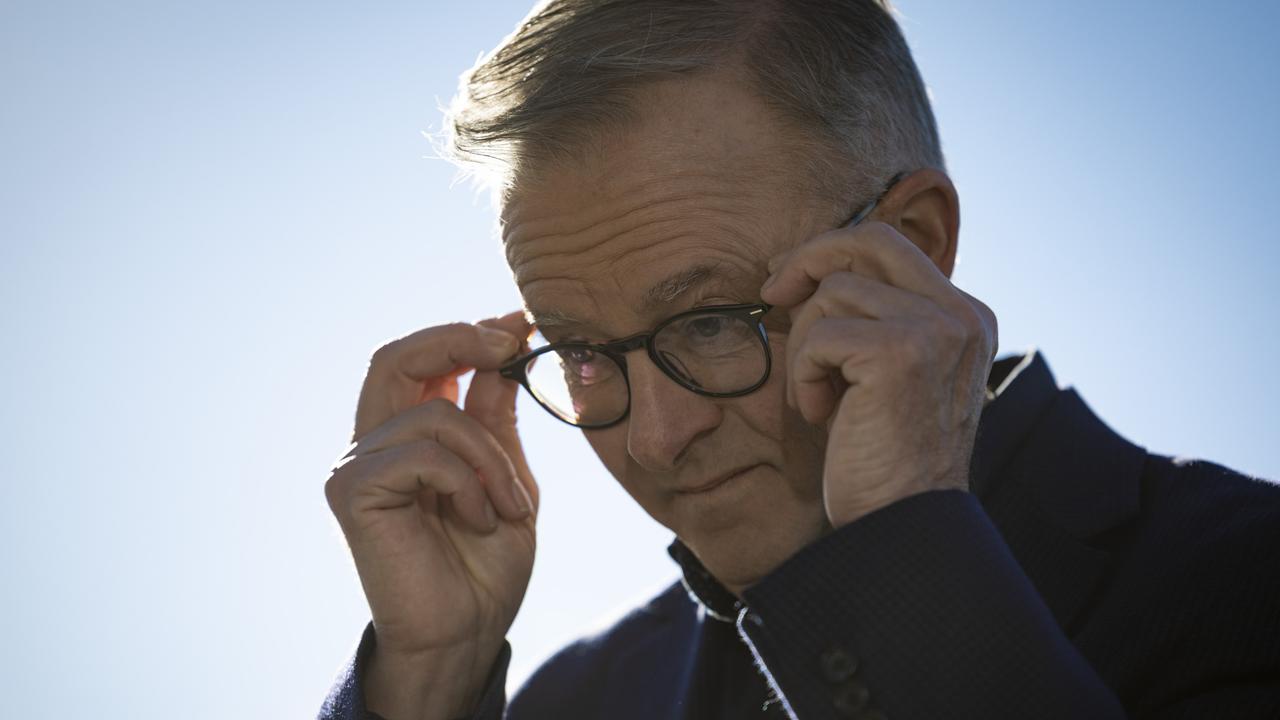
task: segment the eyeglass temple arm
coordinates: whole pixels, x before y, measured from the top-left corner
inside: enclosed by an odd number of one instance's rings
[[[892,177],[886,185],[883,191],[872,201],[852,216],[849,220],[842,224],[842,228],[847,229],[855,227],[868,217],[889,192],[907,173],[898,173]]]

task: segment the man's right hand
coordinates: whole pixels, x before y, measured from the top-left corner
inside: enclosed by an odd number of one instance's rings
[[[374,353],[358,402],[352,447],[336,465],[325,486],[326,497],[346,537],[371,611],[377,642],[364,679],[367,708],[389,718],[453,718],[471,713],[522,601],[532,572],[538,488],[527,466],[515,425],[515,398],[519,385],[498,376],[497,368],[520,352],[531,328],[518,312],[474,325],[456,324],[432,327],[391,342]],[[458,376],[475,369],[463,408],[458,408]]]

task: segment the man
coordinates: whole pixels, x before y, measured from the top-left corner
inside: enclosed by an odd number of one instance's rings
[[[353,445],[326,483],[326,494],[351,548],[373,616],[357,654],[320,712],[325,718],[943,718],[1278,717],[1280,711],[1280,579],[1270,555],[1280,542],[1280,491],[1216,466],[1151,456],[1108,430],[1071,391],[1059,391],[1040,355],[994,361],[998,329],[990,309],[949,282],[958,244],[959,200],[945,170],[928,97],[900,32],[882,4],[862,1],[564,0],[543,5],[468,77],[453,116],[453,148],[462,161],[499,162],[504,247],[536,334],[524,314],[416,331],[375,352],[358,404]],[[538,671],[508,706],[502,689],[511,650],[503,639],[520,606],[533,564],[538,492],[517,435],[513,405],[520,383],[553,415],[581,429],[608,469],[644,510],[673,532],[683,580],[606,631],[567,648]],[[456,378],[477,371],[460,408]]]

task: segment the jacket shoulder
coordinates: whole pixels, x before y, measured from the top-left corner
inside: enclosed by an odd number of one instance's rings
[[[1245,475],[1213,462],[1149,455],[1142,476],[1142,511],[1129,564],[1141,563],[1140,575],[1149,591],[1177,601],[1184,611],[1204,610],[1222,604],[1219,613],[1208,614],[1219,619],[1239,618],[1239,611],[1254,605],[1280,606],[1280,567],[1275,562],[1276,548],[1280,548],[1280,485]]]
[[[1141,476],[1142,513],[1114,538],[1118,560],[1108,592],[1099,597],[1092,628],[1081,628],[1079,641],[1106,650],[1097,660],[1107,667],[1121,696],[1134,708],[1149,713],[1185,702],[1191,689],[1227,690],[1244,679],[1280,675],[1280,612],[1280,566],[1275,563],[1276,548],[1280,548],[1280,486],[1207,461],[1148,455]]]
[[[1142,475],[1143,535],[1159,538],[1166,545],[1161,555],[1183,567],[1198,560],[1219,559],[1244,552],[1250,559],[1267,560],[1280,539],[1280,485],[1204,460],[1148,455]],[[1171,544],[1186,554],[1173,557]]]

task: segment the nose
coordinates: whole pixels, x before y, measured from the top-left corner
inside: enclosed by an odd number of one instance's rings
[[[698,439],[714,430],[722,420],[722,410],[712,398],[699,395],[679,385],[661,371],[643,351],[628,353],[627,359],[631,398],[627,429],[628,454],[642,467],[651,472],[669,472],[679,467],[687,451]]]

